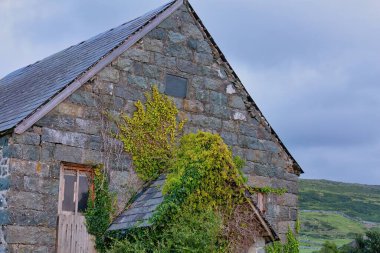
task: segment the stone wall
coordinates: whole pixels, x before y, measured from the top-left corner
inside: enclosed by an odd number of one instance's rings
[[[113,113],[124,111],[131,113],[134,109],[133,102],[139,99],[144,99],[143,93],[150,89],[152,85],[157,85],[162,92],[165,88],[165,77],[168,73],[188,78],[188,91],[185,99],[174,98],[176,105],[181,111],[181,117],[187,118],[186,133],[201,130],[219,133],[236,154],[247,160],[244,170],[249,179],[249,183],[256,186],[269,186],[288,189],[288,193],[281,196],[267,195],[266,217],[283,239],[288,226],[293,227],[297,216],[297,178],[292,169],[293,163],[277,140],[271,133],[266,121],[249,100],[248,95],[209,42],[186,7],[182,7],[170,17],[99,73],[22,135],[13,134],[9,139],[7,148],[9,156],[10,188],[7,194],[8,212],[9,216],[4,230],[10,252],[54,252],[56,231],[58,196],[59,171],[62,162],[93,165],[105,163],[110,171],[112,189],[118,193],[119,211],[124,207],[131,189],[142,184],[132,175],[130,158],[120,150],[120,144],[107,137],[105,133],[116,128],[99,113],[104,110]],[[1,229],[0,234],[0,243],[3,233]]]
[[[8,144],[8,136],[3,136],[5,137],[0,137],[0,253],[7,252],[7,245],[5,237],[4,229],[4,225],[7,225],[9,221],[9,217],[7,201],[7,194],[10,184],[9,176],[10,176],[9,170],[9,166],[8,151],[7,152]]]

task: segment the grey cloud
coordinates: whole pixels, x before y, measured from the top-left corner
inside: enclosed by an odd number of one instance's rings
[[[190,0],[194,7],[268,120],[306,172],[304,178],[323,178],[353,182],[380,184],[380,137],[378,133],[380,126],[380,46],[380,28],[379,1],[335,0],[306,1],[294,0],[281,1],[273,0]],[[22,0],[0,2],[0,36],[2,40],[0,68],[0,77],[17,68],[34,62],[53,53],[127,21],[166,2],[165,0],[155,1],[148,0],[134,1],[117,0],[113,1],[89,0],[75,1]]]

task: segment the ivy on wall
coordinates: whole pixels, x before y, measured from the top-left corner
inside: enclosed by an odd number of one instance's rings
[[[125,151],[131,154],[135,170],[139,177],[146,181],[151,180],[159,176],[168,166],[169,161],[172,159],[173,151],[178,137],[181,133],[185,121],[177,121],[178,110],[171,99],[158,91],[158,87],[154,86],[151,93],[145,93],[146,101],[144,105],[141,101],[135,102],[136,110],[131,117],[126,114],[122,114],[120,118],[116,122],[119,129],[119,133],[117,137],[123,142]]]
[[[112,217],[114,213],[116,206],[116,198],[114,194],[109,191],[109,184],[108,179],[103,171],[102,166],[99,166],[94,169],[93,187],[90,190],[90,194],[88,200],[88,206],[85,212],[86,224],[87,230],[90,234],[95,236],[95,240],[96,248],[99,252],[105,252],[106,248],[105,242],[105,235],[107,230],[109,226],[112,221]]]
[[[282,189],[274,189],[270,187],[258,188],[248,187],[241,169],[244,165],[244,161],[238,157],[234,157],[232,152],[219,135],[205,132],[191,133],[180,137],[185,121],[178,122],[178,110],[172,100],[159,92],[157,88],[153,86],[152,93],[145,93],[146,101],[144,105],[141,101],[135,102],[136,110],[131,117],[124,114],[116,121],[119,131],[117,138],[123,142],[125,151],[131,154],[135,170],[138,176],[145,181],[154,179],[162,173],[168,174],[163,190],[164,200],[160,205],[151,220],[153,226],[146,228],[135,228],[128,231],[125,239],[115,240],[109,252],[229,252],[246,251],[251,244],[255,234],[251,232],[260,228],[248,203],[247,192],[255,193],[259,192],[281,194],[286,192]],[[105,251],[104,234],[109,225],[112,211],[112,198],[108,190],[108,185],[104,177],[98,174],[99,186],[95,185],[94,199],[86,213],[89,232],[96,235],[98,249]]]

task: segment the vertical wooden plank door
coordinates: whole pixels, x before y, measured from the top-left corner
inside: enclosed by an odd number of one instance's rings
[[[57,253],[95,253],[94,241],[91,235],[88,234],[85,224],[85,218],[83,213],[87,207],[87,202],[89,195],[89,189],[91,186],[91,169],[72,165],[65,165],[61,167],[60,182],[58,211],[59,217],[57,239]]]

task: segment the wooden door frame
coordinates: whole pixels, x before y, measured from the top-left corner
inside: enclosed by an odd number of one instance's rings
[[[69,214],[76,215],[79,213],[77,212],[78,206],[78,200],[75,201],[75,211],[74,213],[65,211],[62,211],[62,205],[64,194],[64,174],[65,170],[69,170],[76,171],[76,174],[77,178],[76,182],[79,183],[79,173],[77,172],[85,172],[90,173],[90,180],[89,189],[93,186],[92,181],[93,183],[93,167],[94,166],[71,163],[62,162],[60,167],[59,188],[58,209],[58,217],[60,214],[71,215]],[[78,197],[78,184],[74,190],[74,194]]]

